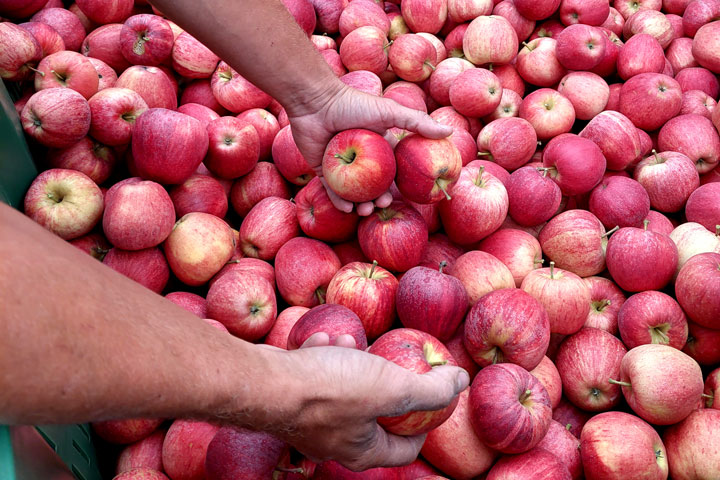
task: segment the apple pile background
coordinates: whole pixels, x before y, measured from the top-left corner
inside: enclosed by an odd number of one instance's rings
[[[426,141],[395,128],[388,137],[399,165],[377,182],[392,182],[393,205],[364,218],[337,210],[295,146],[284,108],[142,0],[80,0],[69,6],[58,0],[0,0],[0,76],[21,94],[15,105],[42,171],[28,191],[24,213],[70,243],[218,327],[249,341],[296,349],[312,332],[351,333],[361,347],[392,359],[392,342],[412,338],[438,357],[408,368],[426,372],[434,362],[460,364],[475,380],[458,401],[422,425],[386,418],[385,428],[406,434],[430,431],[420,459],[410,466],[351,473],[332,461],[315,465],[269,435],[218,427],[199,421],[140,419],[96,423],[93,430],[112,447],[105,466],[121,479],[271,478],[275,478],[698,479],[720,478],[720,339],[720,108],[720,0],[394,0],[282,0],[333,70],[348,85],[422,111],[455,129],[449,140]],[[141,52],[133,47],[139,30],[150,32]],[[423,183],[410,177],[424,168],[431,180]],[[367,137],[361,145],[370,148],[380,137]],[[75,211],[61,202],[71,196]]]

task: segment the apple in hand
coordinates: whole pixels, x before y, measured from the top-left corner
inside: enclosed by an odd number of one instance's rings
[[[547,350],[550,339],[550,327],[547,313],[542,305],[530,295],[520,289],[506,288],[489,293],[478,300],[467,315],[465,324],[464,343],[468,352],[479,365],[483,367],[502,362],[514,363],[528,370],[535,368],[541,361]]]
[[[369,353],[380,356],[402,367],[419,374],[427,373],[434,367],[442,365],[457,366],[456,362],[442,343],[430,334],[413,329],[403,328],[398,328],[385,333],[372,344],[368,350]],[[428,411],[412,411],[403,415],[394,417],[378,417],[378,423],[389,432],[398,435],[415,435],[427,433],[447,420],[453,412],[458,402],[456,397],[448,406],[440,410]]]
[[[444,198],[451,199],[450,192],[460,175],[462,164],[462,159],[458,150],[449,139],[430,139],[417,135],[410,135],[401,140],[395,148],[395,158],[397,162],[397,172],[395,182],[398,188],[406,200],[422,204],[436,203]]]
[[[87,135],[91,122],[91,113],[86,99],[79,93],[74,90],[66,88],[54,88],[39,91],[32,95],[23,108],[21,116],[21,123],[24,130],[29,136],[45,146],[53,148],[66,148],[75,144]]]
[[[323,332],[329,334],[330,345],[334,345],[338,337],[342,335],[349,335],[354,337],[356,348],[362,351],[366,351],[368,344],[367,339],[363,325],[358,316],[350,309],[341,305],[329,304],[315,306],[299,318],[289,333],[287,344],[287,350],[294,350],[300,348],[314,333]]]
[[[618,323],[617,316],[620,309],[626,300],[623,293],[612,280],[603,277],[595,276],[582,278],[590,290],[591,298],[591,307],[584,326],[602,329],[614,335],[618,334]]]
[[[513,454],[525,452],[536,446],[547,433],[552,417],[552,410],[548,394],[540,382],[523,368],[513,364],[498,364],[485,367],[476,376],[470,388],[469,404],[472,424],[479,438],[488,446],[501,452]]]
[[[675,283],[675,294],[678,302],[691,320],[703,327],[712,329],[720,330],[720,318],[717,313],[720,309],[720,265],[720,253],[701,253],[689,259],[678,274]]]
[[[396,297],[396,307],[399,318],[404,327],[420,330],[430,334],[442,341],[448,340],[454,333],[464,318],[468,307],[468,298],[465,288],[460,280],[442,271],[446,264],[441,262],[438,269],[434,269],[420,266],[414,267],[407,271],[399,282]]]
[[[619,379],[610,378],[610,382],[621,386],[625,399],[636,414],[648,422],[657,425],[670,425],[680,422],[696,409],[700,401],[704,386],[702,372],[697,362],[681,351],[668,345],[654,344],[644,344],[631,349],[622,359]]]
[[[662,441],[657,432],[642,419],[624,412],[614,411],[599,414],[590,419],[582,429],[580,451],[586,480],[624,480],[630,478],[642,478],[650,480],[664,480],[668,478],[668,456]]]
[[[56,168],[42,172],[32,182],[24,198],[24,213],[33,220],[48,230],[66,240],[74,239],[89,233],[100,220],[103,214],[104,201],[102,192],[95,182],[83,173],[73,170]]]

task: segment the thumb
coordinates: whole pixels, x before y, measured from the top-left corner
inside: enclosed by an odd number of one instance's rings
[[[388,108],[389,124],[396,127],[418,133],[424,137],[436,139],[444,138],[450,135],[453,131],[452,127],[438,123],[434,119],[424,112],[403,106],[392,100],[388,99],[384,99]]]
[[[468,387],[470,380],[468,373],[460,367],[448,366],[439,366],[422,375],[415,374],[407,376],[403,386],[397,390],[403,396],[395,407],[401,409],[386,416],[395,416],[416,410],[429,411],[442,409],[449,405],[457,395]]]

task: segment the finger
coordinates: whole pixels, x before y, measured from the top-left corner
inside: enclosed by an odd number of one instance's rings
[[[392,126],[418,133],[423,136],[429,138],[444,138],[448,136],[452,133],[452,127],[438,123],[432,117],[421,111],[402,106],[393,101],[393,104],[388,103],[389,114],[390,118],[388,118]]]
[[[400,396],[395,399],[395,411],[387,416],[395,416],[416,410],[427,411],[443,409],[450,404],[457,395],[468,387],[470,379],[468,373],[462,368],[450,366],[439,366],[422,375],[409,375],[404,377],[403,385],[396,390]]]
[[[359,216],[368,216],[372,214],[374,210],[374,206],[375,206],[373,202],[365,202],[357,204],[357,212]]]
[[[336,338],[335,343],[334,341],[334,346],[348,348],[357,349],[357,344],[354,337],[348,334],[342,334]]]
[[[322,346],[330,346],[330,338],[328,334],[324,332],[317,332],[309,337],[299,348],[304,348]]]
[[[427,435],[403,436],[396,435],[386,432],[381,426],[377,425],[377,440],[373,446],[363,453],[363,456],[351,462],[346,463],[345,466],[352,470],[358,471],[376,467],[392,467],[406,465],[411,463],[417,459]]]
[[[390,206],[393,200],[392,194],[389,191],[384,193],[374,201],[375,206],[379,208],[385,208]]]
[[[353,208],[353,203],[343,199],[336,194],[328,185],[325,179],[321,177],[321,181],[326,190],[326,191],[331,202],[337,209],[343,212],[348,213],[352,212]]]

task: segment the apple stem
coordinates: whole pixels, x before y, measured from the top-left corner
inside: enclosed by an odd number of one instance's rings
[[[550,278],[553,279],[554,279],[554,273],[555,263],[554,261],[550,261],[549,267],[550,269]]]
[[[302,468],[292,468],[276,467],[274,470],[278,472],[287,473],[293,473],[304,474],[304,469]]]
[[[603,299],[601,302],[599,302],[595,308],[598,311],[603,311],[606,307],[611,305],[611,301],[607,299]]]
[[[389,41],[386,45],[385,44],[383,48],[384,50],[389,48],[394,42],[394,40]]]
[[[431,70],[435,71],[436,69],[436,67],[428,61],[426,61],[423,63],[431,68]]]
[[[711,395],[708,394],[703,393],[701,394],[702,398],[711,399],[715,398],[713,397],[715,396]]]
[[[436,183],[440,189],[444,194],[447,200],[452,200],[452,198],[447,191],[443,185],[440,185],[436,180]]]
[[[524,403],[532,394],[532,390],[528,389],[523,392],[519,399],[520,403]]]
[[[716,225],[716,236],[720,236],[720,225]]]
[[[537,167],[537,170],[543,174],[543,178],[544,177],[551,171],[557,169],[554,167]]]
[[[43,78],[45,75],[45,73],[39,70],[28,65],[28,69],[29,69],[34,72],[42,76]]]
[[[478,152],[477,155],[478,157],[483,156],[490,156],[492,155],[491,152]]]
[[[489,65],[488,63],[487,69],[491,72],[493,71],[493,67],[494,68],[492,63],[490,63]]]
[[[533,263],[535,265],[542,265],[544,263],[544,259],[542,258],[538,259],[540,260],[534,260]]]
[[[569,423],[565,425],[566,430],[570,431],[572,429],[572,425]]]
[[[447,364],[447,361],[445,360],[439,360],[437,361],[429,362],[429,365],[432,367],[442,366]]]
[[[647,228],[650,222],[648,219],[645,219],[643,222],[643,227],[646,232],[647,230]]]
[[[626,387],[631,387],[631,384],[628,382],[620,381],[610,378],[609,381],[609,383],[618,385]]]
[[[619,230],[619,226],[615,226],[615,227],[605,233],[606,234],[601,235],[601,238],[606,237],[607,237],[616,231]]]
[[[373,260],[369,275],[369,278],[371,278],[374,273],[376,266],[377,268],[378,262],[375,260]]]
[[[447,262],[443,260],[439,264],[439,272],[442,273],[443,269],[443,268],[447,266]]]
[[[531,51],[534,49],[532,48],[531,48],[527,42],[523,41],[522,44],[525,48],[529,48],[527,49]]]
[[[652,153],[657,163],[663,163],[663,161],[659,156],[656,150],[654,149],[653,148]]]
[[[318,288],[317,290],[316,288],[315,294],[318,300],[319,304],[321,304],[321,305],[325,303],[325,292],[322,288]]]

